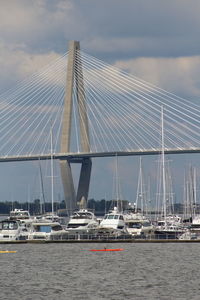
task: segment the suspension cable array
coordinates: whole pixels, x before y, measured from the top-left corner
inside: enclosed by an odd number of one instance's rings
[[[161,105],[164,110],[164,119],[165,149],[191,149],[200,148],[200,106],[166,91],[99,60],[81,51],[77,51],[77,58],[74,68],[75,75],[79,77],[83,75],[83,85],[76,82],[73,87],[73,107],[71,145],[71,152],[81,152],[79,127],[84,116],[85,109],[77,99],[77,89],[85,96],[88,122],[89,126],[90,152],[139,151],[161,149]],[[40,155],[50,153],[50,128],[53,128],[53,153],[60,153],[60,140],[64,102],[68,53],[66,53],[45,67],[6,92],[0,95],[0,156],[15,156],[36,154]]]

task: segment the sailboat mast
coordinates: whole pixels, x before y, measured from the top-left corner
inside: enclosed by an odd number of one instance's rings
[[[50,135],[51,151],[51,192],[52,208],[52,217],[53,219],[54,211],[54,180],[53,176],[54,172],[53,157],[53,141],[52,130],[52,126],[51,128]]]
[[[164,219],[166,223],[167,210],[166,203],[166,185],[165,162],[165,152],[164,135],[164,123],[163,110],[163,106],[161,106],[161,130],[162,146],[162,171],[163,187],[163,201],[164,215]]]
[[[116,173],[116,194],[117,206],[118,212],[119,210],[119,183],[118,168],[118,157],[116,154],[116,162],[115,167],[116,171],[115,169]]]

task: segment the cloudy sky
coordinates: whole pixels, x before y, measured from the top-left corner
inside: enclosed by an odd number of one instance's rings
[[[69,40],[79,40],[84,51],[115,66],[122,68],[131,73],[158,86],[192,101],[200,99],[200,43],[199,39],[200,33],[200,0],[170,0],[166,1],[154,0],[39,0],[0,0],[0,91],[5,91],[16,83],[37,70],[52,59],[66,52]],[[32,163],[25,165],[20,163],[20,167],[13,164],[6,165],[2,164],[0,172],[0,190],[1,200],[9,200],[11,193],[15,200],[25,201],[27,196],[27,186],[33,182]],[[112,187],[102,180],[102,174],[106,172],[112,177],[113,162],[108,160],[99,172],[99,164],[97,160],[94,164],[94,175],[91,187],[90,196],[99,199],[111,195]],[[138,160],[132,157],[129,161],[121,159],[121,173],[124,180],[122,187],[124,197],[134,201],[137,176]],[[189,156],[173,157],[176,167],[172,169],[176,178],[179,173],[179,167],[190,163],[190,161],[198,165],[199,156],[193,157]],[[155,159],[146,158],[147,173],[155,166]],[[179,178],[175,185],[179,186],[179,193],[183,183],[183,178]],[[106,180],[111,184],[112,180]]]

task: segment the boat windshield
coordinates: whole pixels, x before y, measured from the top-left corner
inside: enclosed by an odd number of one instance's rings
[[[18,228],[18,224],[15,222],[4,221],[0,223],[0,230],[16,230]]]
[[[129,224],[128,222],[128,227],[131,228],[140,229],[142,227],[141,223],[136,223],[130,222]]]
[[[75,214],[71,217],[74,219],[92,219],[92,214],[84,212],[79,213],[81,212],[77,213],[73,213]]]
[[[113,215],[106,215],[105,218],[106,219],[118,219],[118,216],[116,215],[117,216]],[[116,217],[117,218],[115,218],[115,217]]]
[[[13,218],[18,218],[27,219],[31,216],[30,215],[28,211],[13,211],[11,212],[10,213],[10,217]]]
[[[35,231],[37,232],[50,233],[52,228],[50,225],[37,225],[39,226],[35,226]]]
[[[141,225],[143,225],[143,227],[147,227],[151,226],[151,223],[149,222],[145,222]]]

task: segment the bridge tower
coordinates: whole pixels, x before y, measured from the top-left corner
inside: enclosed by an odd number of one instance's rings
[[[64,107],[64,111],[62,123],[61,144],[61,153],[69,153],[70,151],[72,124],[73,91],[75,88],[78,108],[79,129],[81,146],[81,152],[90,152],[90,144],[87,113],[85,93],[81,59],[79,54],[80,48],[80,43],[77,41],[70,41],[69,46],[67,72],[66,85],[66,89]],[[78,203],[84,198],[87,202],[91,172],[92,163],[90,158],[83,158],[76,160],[68,158],[67,160],[60,160],[60,166],[65,198],[66,206],[68,211],[72,211],[77,208]],[[81,168],[77,193],[75,191],[71,167],[71,163],[81,163]],[[80,72],[77,72],[77,67]]]

